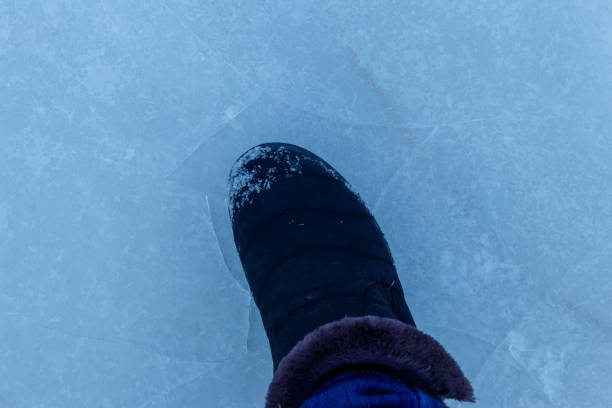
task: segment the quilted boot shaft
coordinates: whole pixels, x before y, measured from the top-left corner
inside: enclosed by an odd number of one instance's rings
[[[376,316],[398,320],[412,326],[416,325],[405,301],[404,293],[388,245],[378,224],[364,203],[340,174],[324,160],[307,150],[294,145],[282,143],[266,143],[250,149],[238,159],[231,172],[229,182],[229,207],[236,246],[256,304],[259,309],[270,345],[275,371],[283,357],[310,332],[323,325],[347,317]]]

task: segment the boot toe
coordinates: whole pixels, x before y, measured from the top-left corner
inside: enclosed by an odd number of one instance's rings
[[[303,175],[314,177],[328,178],[346,183],[344,179],[334,168],[319,157],[309,151],[298,146],[286,143],[264,143],[256,146],[243,153],[232,167],[228,183],[229,195],[229,208],[232,221],[237,213],[247,206],[253,205],[255,197],[263,192],[271,190],[281,181]]]

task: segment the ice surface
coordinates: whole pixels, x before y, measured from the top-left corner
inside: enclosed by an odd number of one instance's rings
[[[612,396],[612,186],[612,2],[518,1],[341,2],[115,1],[28,0],[0,2],[0,407],[261,407],[273,371],[267,341],[233,245],[228,211],[227,178],[234,162],[246,149],[263,142],[282,141],[301,145],[320,155],[348,179],[375,214],[388,239],[417,325],[447,346],[473,382],[480,407],[609,407]]]

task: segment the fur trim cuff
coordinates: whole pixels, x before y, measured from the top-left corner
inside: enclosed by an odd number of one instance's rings
[[[361,365],[380,366],[401,379],[407,384],[418,387],[425,392],[440,399],[448,398],[463,401],[475,401],[472,386],[456,362],[434,338],[398,320],[373,316],[349,317],[321,326],[307,335],[281,360],[268,390],[266,408],[297,408],[308,399],[328,374],[342,368]]]

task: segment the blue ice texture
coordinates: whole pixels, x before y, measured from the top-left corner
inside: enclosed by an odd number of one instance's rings
[[[256,144],[273,141],[296,143],[323,157],[350,181],[376,216],[390,244],[409,304],[419,328],[437,338],[454,356],[474,385],[477,404],[449,402],[451,407],[538,408],[610,407],[612,403],[612,45],[612,4],[609,0],[255,1],[152,0],[0,0],[0,408],[63,407],[117,408],[262,407],[272,372],[271,357],[259,314],[254,306],[233,243],[227,206],[227,176],[237,156]]]

